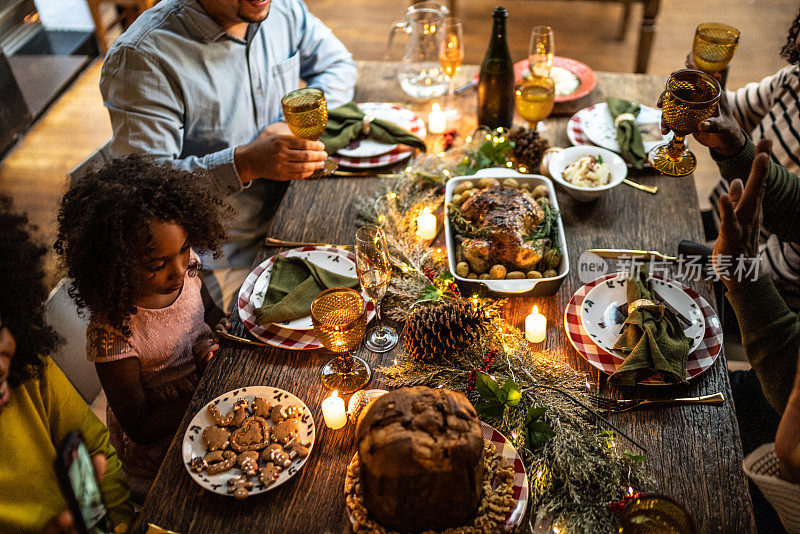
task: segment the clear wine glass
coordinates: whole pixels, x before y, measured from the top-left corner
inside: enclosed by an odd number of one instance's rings
[[[388,253],[388,247],[384,232],[380,227],[373,225],[362,226],[357,232],[355,245],[356,261],[356,269],[362,289],[375,304],[377,315],[376,326],[367,333],[365,339],[365,346],[375,352],[385,352],[395,347],[398,341],[398,333],[390,327],[381,325],[381,314],[380,307],[381,301],[385,294],[391,275],[391,266]]]
[[[455,103],[454,77],[458,71],[464,59],[464,41],[462,24],[456,19],[452,17],[448,17],[444,19],[440,33],[439,54],[439,59],[440,65],[449,80],[449,88],[447,101],[447,105],[445,111],[450,119],[457,120],[460,116],[460,112]]]
[[[554,55],[554,38],[551,26],[537,26],[532,29],[529,50],[529,68],[532,75],[537,76],[549,76],[552,67]]]

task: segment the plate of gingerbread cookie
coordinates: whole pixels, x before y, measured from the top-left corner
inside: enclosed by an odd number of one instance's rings
[[[225,393],[212,400],[195,415],[185,433],[182,448],[183,462],[192,478],[206,490],[241,499],[270,490],[286,482],[302,468],[311,452],[315,441],[315,426],[312,414],[304,402],[292,394],[277,388],[266,386],[248,386]]]

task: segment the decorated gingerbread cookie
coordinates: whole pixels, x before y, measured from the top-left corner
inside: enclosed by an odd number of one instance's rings
[[[269,423],[263,418],[256,415],[245,420],[242,425],[231,435],[230,442],[231,448],[237,452],[261,450],[269,444]]]

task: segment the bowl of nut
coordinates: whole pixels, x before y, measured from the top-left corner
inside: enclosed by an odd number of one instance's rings
[[[553,184],[549,179],[539,175],[523,175],[511,169],[492,168],[479,170],[474,176],[452,178],[447,183],[445,191],[445,233],[450,271],[460,284],[482,288],[492,294],[507,296],[548,296],[556,293],[569,271],[566,241]]]

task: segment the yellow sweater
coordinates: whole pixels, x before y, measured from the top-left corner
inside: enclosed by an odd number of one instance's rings
[[[123,477],[120,463],[110,442],[108,429],[99,421],[53,361],[49,357],[40,377],[31,379],[11,390],[9,402],[0,413],[0,533],[39,532],[47,521],[67,507],[59,487],[54,467],[58,447],[66,435],[73,429],[80,429],[91,455],[102,453],[107,457],[107,469],[101,484],[104,497],[113,524],[126,523],[130,525],[133,518],[133,510],[129,500],[129,489]]]

